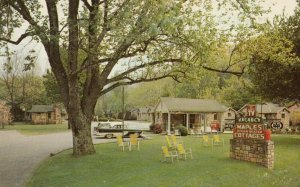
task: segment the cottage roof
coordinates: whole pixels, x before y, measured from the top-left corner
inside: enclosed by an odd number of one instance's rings
[[[232,110],[230,111],[233,111],[235,114],[237,111],[231,107],[227,107],[226,110],[228,111]]]
[[[41,113],[50,112],[54,111],[53,106],[51,105],[32,105],[32,108],[27,112],[32,113]]]
[[[299,101],[295,101],[291,103],[292,104],[287,105],[288,110],[289,109],[295,106],[297,107],[300,106],[300,102]]]
[[[154,113],[155,111],[155,107],[151,107],[153,106],[149,107],[149,111],[150,113]]]
[[[139,109],[138,108],[134,108],[128,111],[132,112],[138,112]]]
[[[150,110],[150,108],[146,107],[142,107],[144,108],[139,108],[139,113],[148,113]]]
[[[260,105],[262,104],[256,104],[256,112],[258,113],[269,114],[273,113],[273,114],[281,111],[285,109],[286,110],[289,112],[291,112],[285,107],[281,107],[277,104],[271,103],[263,103],[265,104]],[[239,111],[240,111],[246,107],[248,105],[244,105]]]
[[[215,100],[205,99],[197,99],[179,98],[161,97],[161,102],[165,105],[168,110],[168,111],[179,112],[224,112],[226,111],[226,107]]]

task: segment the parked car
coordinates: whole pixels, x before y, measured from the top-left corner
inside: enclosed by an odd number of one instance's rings
[[[121,135],[124,137],[129,137],[130,134],[137,133],[140,137],[142,133],[142,130],[129,129],[125,124],[123,127],[123,124],[117,124],[112,126],[109,122],[100,122],[97,127],[94,127],[94,135],[98,137],[101,137],[110,138],[108,139]]]

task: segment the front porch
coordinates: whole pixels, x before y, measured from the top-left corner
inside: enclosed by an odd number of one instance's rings
[[[222,113],[184,113],[176,112],[172,113],[157,113],[155,116],[155,123],[161,125],[164,130],[169,134],[174,131],[176,127],[181,125],[186,127],[189,132],[192,129],[199,132],[199,131],[204,132],[211,132],[212,130],[221,131],[221,129]]]

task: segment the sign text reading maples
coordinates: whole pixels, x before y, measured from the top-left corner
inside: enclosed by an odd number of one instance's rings
[[[252,117],[252,118],[247,117],[245,118],[239,118],[236,123],[233,135],[234,138],[247,139],[263,139],[265,138],[264,131],[264,126],[261,122],[260,118]]]

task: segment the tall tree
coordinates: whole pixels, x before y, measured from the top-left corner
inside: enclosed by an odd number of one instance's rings
[[[6,101],[11,108],[11,112],[15,121],[19,121],[24,119],[23,110],[28,109],[34,104],[43,104],[45,95],[44,88],[41,77],[37,76],[34,69],[27,69],[27,63],[26,59],[31,57],[23,57],[23,55],[16,53],[12,53],[6,52],[5,59],[4,57],[0,66],[0,82],[1,80],[0,89],[0,98]]]
[[[29,35],[38,40],[44,45],[51,67],[60,89],[61,97],[66,107],[73,134],[73,155],[80,155],[91,154],[95,152],[92,142],[90,126],[97,99],[104,94],[119,86],[151,81],[169,77],[179,79],[190,68],[189,59],[197,55],[205,59],[205,53],[211,44],[219,38],[211,12],[213,8],[211,1],[205,1],[141,0],[71,0],[67,1],[45,0],[47,14],[43,16],[42,7],[39,0],[1,0],[1,14],[0,18],[1,26],[6,17],[13,26],[20,26],[20,22],[26,21],[29,25],[28,29],[15,41],[3,34],[0,39],[14,44],[18,44]],[[257,11],[255,4],[247,1],[235,1],[229,1],[233,8],[242,9],[248,13]],[[61,47],[67,49],[67,62],[63,63]],[[66,13],[66,17],[59,13],[58,7],[60,2]],[[116,69],[120,70],[118,74],[111,73]],[[80,53],[85,53],[83,60]]]
[[[268,25],[263,33],[258,36],[245,41],[242,45],[244,49],[244,56],[248,56],[249,62],[249,68],[248,77],[250,77],[256,89],[256,93],[264,97],[268,100],[272,100],[277,102],[281,102],[291,100],[300,99],[300,88],[299,84],[300,80],[300,31],[299,27],[300,23],[300,1],[297,1],[298,5],[295,9],[294,15],[287,17],[284,15],[275,17],[272,24]]]
[[[43,83],[45,88],[46,94],[46,96],[47,104],[60,103],[62,103],[62,98],[60,97],[60,93],[59,88],[57,84],[57,82],[53,73],[49,70],[47,70],[45,75],[43,75]]]

